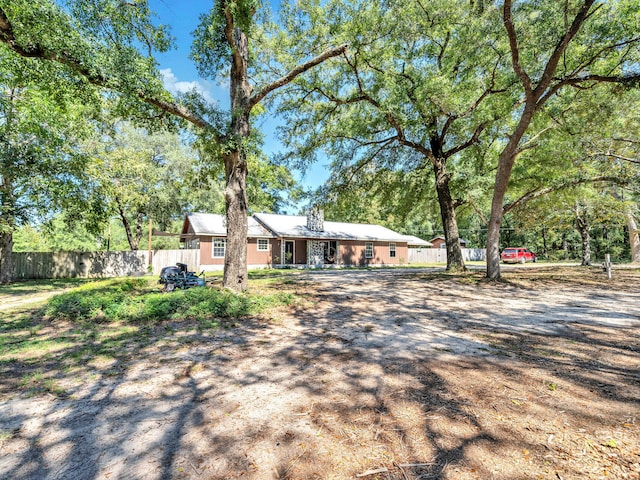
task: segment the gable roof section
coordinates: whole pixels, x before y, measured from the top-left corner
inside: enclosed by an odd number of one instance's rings
[[[430,243],[414,236],[403,235],[380,225],[362,224],[324,221],[324,231],[319,232],[307,229],[307,216],[298,216],[260,213],[248,218],[248,238],[274,238],[281,237],[326,240],[348,240],[371,241],[405,242],[412,246],[430,246]],[[218,214],[198,213],[188,213],[185,218],[182,231],[181,238],[186,239],[201,236],[213,236],[222,237],[226,236],[226,216]]]
[[[418,237],[410,235],[403,235],[406,239],[408,246],[419,247],[429,247],[433,246],[433,244]]]
[[[307,229],[307,220],[306,216],[296,216],[260,213],[254,215],[262,224],[272,231],[279,237],[342,240],[386,241],[397,242],[407,242],[407,237],[389,229],[378,225],[359,224],[324,221],[324,231],[319,232]]]
[[[439,239],[441,240],[445,240],[445,237],[441,235],[435,237],[428,241],[431,242],[432,242]],[[461,238],[459,238],[459,242],[462,243],[469,243],[468,240]]]
[[[186,215],[182,232],[182,237],[197,236],[203,235],[208,236],[226,236],[226,218],[224,215],[203,213],[190,213]],[[258,237],[265,238],[271,238],[275,237],[272,233],[252,217],[248,217],[248,238],[254,238]]]

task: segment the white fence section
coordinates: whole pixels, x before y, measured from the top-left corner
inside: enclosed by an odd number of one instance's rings
[[[430,248],[410,248],[408,256],[408,264],[433,263],[442,263],[446,264],[446,249]],[[464,261],[486,261],[486,249],[478,249],[462,248],[462,253]]]
[[[200,249],[186,249],[184,250],[158,250],[153,252],[152,259],[152,271],[154,275],[159,275],[162,267],[174,265],[177,263],[183,263],[187,265],[189,271],[200,272]]]

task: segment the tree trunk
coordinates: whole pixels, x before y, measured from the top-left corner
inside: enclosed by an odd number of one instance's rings
[[[13,265],[13,234],[15,227],[15,220],[13,213],[15,206],[15,200],[12,183],[7,176],[0,176],[0,211],[4,212],[0,219],[0,283],[4,284],[12,281],[14,276]]]
[[[227,241],[224,267],[223,286],[237,292],[245,291],[248,287],[247,260],[248,207],[246,192],[247,164],[245,151],[243,149],[251,133],[249,117],[250,113],[249,104],[253,89],[248,79],[248,39],[245,33],[239,28],[234,28],[232,35],[233,60],[230,77],[231,110],[233,115],[231,123],[231,139],[234,146],[223,156],[225,167],[226,184],[224,193],[226,205],[227,233]]]
[[[13,280],[14,273],[13,270],[13,259],[12,255],[13,243],[13,233],[10,231],[6,232],[0,232],[0,283],[4,284],[9,283]]]
[[[247,257],[248,209],[246,194],[247,163],[242,152],[236,150],[225,156],[226,185],[225,192],[227,231],[227,240],[225,256],[223,283],[224,287],[237,291],[244,291],[248,288]]]
[[[134,235],[132,231],[131,225],[125,213],[123,208],[118,201],[119,215],[122,223],[126,234],[128,243],[131,251],[137,251],[139,248],[139,242],[141,238],[142,234],[142,213],[138,213],[136,221],[136,234]]]
[[[581,266],[591,266],[591,256],[590,233],[590,227],[587,220],[586,217],[577,219],[577,227],[579,231],[582,241],[582,259]]]
[[[640,230],[638,230],[638,226],[636,221],[633,215],[629,210],[625,214],[628,229],[629,233],[629,237],[631,252],[631,263],[640,263]]]
[[[486,254],[487,258],[487,276],[489,279],[496,280],[500,278],[500,253],[499,249],[500,237],[500,231],[504,213],[503,206],[504,199],[512,169],[518,154],[518,146],[528,127],[532,120],[535,113],[535,105],[526,104],[524,110],[517,126],[504,149],[499,156],[492,203],[490,220],[488,225]]]
[[[449,271],[462,271],[466,270],[461,249],[454,202],[452,198],[449,186],[450,176],[446,171],[446,159],[442,158],[437,158],[433,165],[436,182],[436,187],[440,209],[445,238],[447,254],[447,265],[446,269]]]

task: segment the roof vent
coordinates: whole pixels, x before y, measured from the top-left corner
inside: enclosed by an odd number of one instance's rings
[[[316,207],[312,207],[307,214],[307,228],[312,231],[319,232],[324,231],[324,211]]]

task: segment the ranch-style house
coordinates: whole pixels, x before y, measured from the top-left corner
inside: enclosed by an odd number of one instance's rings
[[[248,217],[247,262],[249,268],[282,267],[329,267],[400,265],[407,262],[409,247],[429,246],[428,242],[412,236],[406,236],[379,225],[373,225],[324,221],[322,210],[311,210],[307,216],[300,216],[260,213]],[[202,213],[190,213],[185,216],[181,237],[186,249],[200,249],[200,266],[212,269],[223,268],[226,249],[226,228],[225,215]]]

